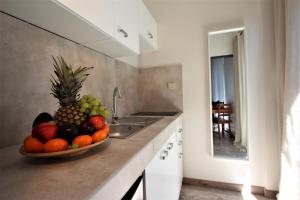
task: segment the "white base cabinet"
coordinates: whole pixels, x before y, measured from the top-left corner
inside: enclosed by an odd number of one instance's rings
[[[146,188],[146,192],[147,200],[175,200],[179,199],[182,181],[182,159],[183,161],[182,152],[182,128],[180,123],[174,132],[173,130],[172,135],[159,151],[152,161],[150,163],[145,170]]]

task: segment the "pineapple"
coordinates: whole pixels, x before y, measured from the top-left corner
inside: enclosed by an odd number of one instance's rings
[[[80,112],[80,107],[78,101],[80,97],[79,92],[81,88],[83,83],[86,79],[89,74],[86,74],[88,70],[92,69],[92,67],[87,68],[85,67],[80,67],[73,71],[72,66],[67,64],[62,57],[58,57],[57,60],[53,57],[54,62],[53,67],[54,65],[54,72],[57,78],[52,77],[50,81],[52,85],[51,92],[52,95],[59,100],[60,108],[55,112],[54,118],[58,125],[61,126],[67,124],[71,124],[79,126],[82,122],[86,120],[87,116],[84,113]]]

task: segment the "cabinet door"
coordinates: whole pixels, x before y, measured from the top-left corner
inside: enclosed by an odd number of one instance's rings
[[[183,172],[183,148],[182,150],[183,140],[182,136],[183,130],[181,125],[176,132],[176,150],[177,156],[176,158],[177,164],[176,164],[178,168],[177,177],[177,182],[176,191],[178,191],[178,196],[180,195],[180,191],[182,186]]]
[[[157,50],[158,49],[158,45],[157,30],[157,23],[153,17],[150,13],[151,12],[147,12],[149,13],[148,21],[147,19],[148,23],[148,29],[147,33],[148,39],[153,48],[153,50]]]
[[[169,171],[169,177],[168,177],[170,181],[169,185],[167,189],[169,189],[169,199],[179,199],[180,191],[181,188],[179,186],[179,178],[180,168],[178,160],[179,160],[178,155],[178,146],[176,143],[176,133],[174,132],[173,136],[169,142],[168,141],[167,147],[169,151],[169,163],[168,167]]]
[[[167,156],[164,160],[162,156],[166,156],[165,149],[165,144],[164,146],[158,153],[150,163],[145,170],[146,182],[146,195],[147,195],[146,199],[149,200],[159,200],[168,199],[168,194],[165,188],[167,188],[169,184],[168,175],[168,169],[164,166],[168,165],[168,161]]]
[[[142,0],[139,0],[139,32],[141,39],[140,45],[140,49],[142,52],[153,51],[158,49],[157,38],[157,23],[147,8]]]
[[[90,41],[103,40],[108,39],[107,35],[101,31],[94,25],[91,26],[91,23],[87,23],[87,20],[82,17],[72,10],[65,5],[63,0],[9,0],[0,0],[0,9],[5,12],[9,14],[17,17],[33,24],[47,30],[69,39],[77,42],[82,43],[88,40]],[[64,2],[72,2],[73,0],[66,1]]]
[[[138,4],[137,0],[113,0],[114,4],[115,22],[114,33],[115,31],[115,39],[126,46],[137,54],[139,54],[139,47],[138,26]]]
[[[150,163],[147,167],[145,171],[146,175],[146,190],[147,200],[177,200],[179,196],[177,195],[179,194],[177,190],[178,180],[177,176],[178,170],[177,161],[176,157],[177,157],[176,147],[175,145],[176,139],[175,133],[161,149],[155,157]],[[172,148],[171,146],[172,143]]]
[[[111,37],[114,36],[114,13],[113,2],[110,0],[60,0],[56,0],[59,2],[63,5],[68,9],[69,9],[75,13],[79,16],[85,19],[87,23],[89,23],[95,26],[101,31],[102,31]]]

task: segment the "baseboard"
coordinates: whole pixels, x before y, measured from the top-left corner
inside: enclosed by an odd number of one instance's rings
[[[270,190],[264,188],[264,196],[267,198],[276,199],[276,197],[278,193],[278,191]]]
[[[183,180],[183,184],[192,185],[197,185],[201,186],[210,187],[221,189],[236,191],[240,192],[241,190],[242,192],[243,185],[241,184],[228,183],[212,181],[197,179],[192,178],[188,178],[184,177]],[[257,186],[251,186],[251,193],[263,196],[267,198],[276,199],[276,194],[277,196],[278,191],[268,190],[263,187]]]

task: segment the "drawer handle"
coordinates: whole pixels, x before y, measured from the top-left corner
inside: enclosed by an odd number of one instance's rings
[[[166,159],[168,155],[168,151],[164,150],[161,155],[160,157],[163,161],[164,160]]]
[[[183,131],[183,128],[181,128],[177,131],[180,133],[184,132]]]
[[[178,157],[180,160],[183,156],[183,153],[181,153],[183,152],[179,153]]]
[[[173,147],[173,143],[169,143],[167,147],[168,150],[171,150]]]
[[[123,34],[126,39],[128,36],[128,34],[124,29],[120,28],[119,27],[118,32],[119,32]]]
[[[148,35],[150,39],[153,39],[153,34],[149,32],[148,31]]]

